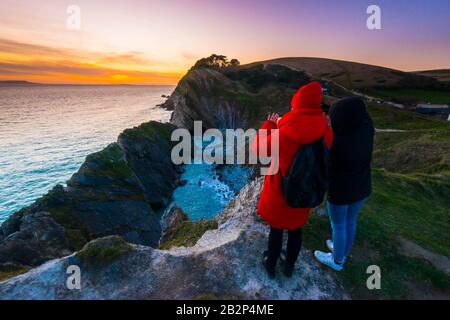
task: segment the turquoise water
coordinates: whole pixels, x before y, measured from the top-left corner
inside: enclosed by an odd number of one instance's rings
[[[174,202],[188,214],[191,220],[198,220],[202,218],[211,218],[218,214],[236,195],[248,180],[251,174],[251,170],[237,165],[231,166],[227,166],[223,171],[221,178],[215,170],[215,165],[204,164],[194,164],[184,165],[185,171],[181,178],[188,181],[185,186],[177,188],[174,193]]]
[[[193,163],[184,165],[185,171],[181,178],[187,180],[187,184],[176,189],[173,194],[174,202],[189,215],[190,219],[194,221],[203,218],[211,218],[218,214],[236,195],[248,180],[252,172],[250,169],[237,165],[231,165],[223,166],[220,170],[216,170],[216,165],[204,163],[198,164]],[[197,145],[194,149],[195,154],[198,159],[202,158],[203,149],[207,146],[200,138],[196,138],[193,142]]]

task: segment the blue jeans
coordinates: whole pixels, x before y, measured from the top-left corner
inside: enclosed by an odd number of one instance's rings
[[[348,256],[354,241],[356,233],[356,225],[357,217],[367,198],[360,201],[346,205],[335,205],[329,202],[328,203],[328,213],[330,218],[333,234],[332,238],[333,242],[333,255],[336,262],[341,263],[343,262],[344,257]]]

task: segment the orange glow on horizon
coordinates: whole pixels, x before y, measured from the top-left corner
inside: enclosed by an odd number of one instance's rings
[[[151,85],[175,85],[185,73],[187,69],[155,65],[147,62],[145,59],[132,54],[108,55],[91,52],[74,52],[70,50],[42,47],[35,50],[28,45],[7,40],[0,39],[0,80],[21,80],[46,84],[128,84]]]
[[[35,83],[48,84],[84,84],[91,85],[114,84],[150,85],[176,85],[179,80],[182,76],[182,74],[175,74],[171,77],[167,77],[167,74],[160,78],[156,76],[153,78],[122,75],[118,79],[117,75],[111,75],[95,77],[83,75],[50,75],[46,76],[32,75],[21,76],[13,75],[4,75],[0,74],[0,81],[27,81]]]
[[[112,84],[122,84],[145,85],[176,85],[183,75],[183,73],[174,73],[172,74],[162,74],[160,75],[156,74],[152,77],[146,76],[137,76],[122,74],[113,74],[101,76],[80,75],[74,74],[60,74],[38,75],[14,75],[0,74],[0,81],[16,80],[17,81],[26,81],[44,84],[87,84],[91,85]]]

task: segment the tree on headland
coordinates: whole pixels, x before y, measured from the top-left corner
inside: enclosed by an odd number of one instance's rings
[[[230,64],[231,67],[236,67],[240,65],[240,64],[239,60],[235,59],[231,59]]]
[[[191,69],[192,70],[204,67],[209,68],[223,68],[236,67],[240,65],[240,62],[236,59],[232,59],[230,62],[227,57],[223,55],[212,54],[211,56],[198,60],[195,64]]]

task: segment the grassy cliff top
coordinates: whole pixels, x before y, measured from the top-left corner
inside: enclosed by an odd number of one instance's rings
[[[169,142],[170,140],[171,134],[174,128],[172,125],[155,121],[149,121],[133,128],[127,129],[122,132],[120,136],[125,137],[131,139],[147,139],[154,142],[161,138],[165,141]]]

